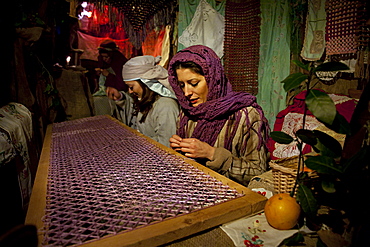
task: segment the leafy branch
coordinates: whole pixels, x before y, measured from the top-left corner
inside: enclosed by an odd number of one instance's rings
[[[308,173],[304,171],[304,166],[316,172],[320,178],[321,189],[327,193],[334,193],[337,191],[336,186],[343,177],[350,164],[341,164],[340,159],[342,151],[342,147],[338,141],[329,135],[319,130],[309,130],[305,128],[307,113],[309,111],[322,123],[331,130],[341,134],[350,134],[350,129],[349,124],[342,115],[337,112],[335,105],[330,96],[323,92],[314,88],[313,81],[317,76],[316,72],[325,71],[340,71],[349,69],[347,65],[339,62],[327,62],[315,67],[313,62],[305,64],[300,61],[293,61],[294,64],[303,69],[305,73],[300,72],[291,74],[282,81],[285,91],[288,92],[303,85],[306,91],[302,128],[297,131],[294,137],[280,131],[275,131],[271,132],[271,138],[278,143],[283,144],[288,144],[295,142],[299,150],[297,175],[296,176],[296,182],[290,194],[294,195],[297,189],[297,199],[300,203],[304,212],[309,216],[314,216],[317,212],[319,203],[315,197],[313,191],[305,184],[309,178]],[[304,157],[302,150],[304,143],[310,145],[317,154],[317,156],[310,156]]]

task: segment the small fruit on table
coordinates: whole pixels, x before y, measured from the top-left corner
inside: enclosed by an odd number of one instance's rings
[[[265,206],[264,211],[266,218],[269,224],[273,227],[280,230],[287,230],[293,228],[297,223],[300,215],[301,209],[295,198],[291,197],[288,193],[280,193],[275,195],[268,199]]]

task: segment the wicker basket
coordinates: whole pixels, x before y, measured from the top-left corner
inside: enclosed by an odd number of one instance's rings
[[[294,186],[296,180],[298,165],[298,156],[294,156],[292,157],[284,158],[270,161],[269,164],[272,170],[272,173],[275,193],[290,193]],[[316,172],[308,172],[308,177],[316,177]],[[306,157],[303,158],[306,159]]]

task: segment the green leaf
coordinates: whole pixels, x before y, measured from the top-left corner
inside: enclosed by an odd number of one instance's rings
[[[312,130],[303,129],[299,129],[296,133],[297,137],[303,141],[303,142],[308,144],[312,146],[316,145],[317,143],[317,138],[313,132]]]
[[[310,90],[306,97],[305,103],[306,102],[308,108],[316,118],[320,121],[330,125],[332,124],[335,118],[336,114],[336,108],[334,103],[332,99],[325,93],[321,91],[317,90]]]
[[[316,171],[319,173],[325,174],[342,173],[343,171],[335,166],[336,164],[333,158],[324,156],[314,156],[307,158],[305,161],[306,166],[311,169]]]
[[[309,64],[305,64],[298,60],[292,60],[292,64],[293,63],[299,67],[306,70],[306,71],[310,71],[310,69]]]
[[[303,82],[308,78],[308,75],[301,73],[293,73],[284,79],[281,83],[284,83],[284,90],[287,92],[295,88],[296,88]]]
[[[321,182],[322,189],[326,192],[329,193],[335,193],[336,191],[335,186],[333,181],[323,180]]]
[[[270,133],[271,138],[276,142],[282,144],[289,144],[294,141],[293,137],[283,132],[279,131],[274,131]]]
[[[45,89],[44,92],[49,92],[52,88],[50,84],[47,84]]]
[[[318,207],[317,201],[314,196],[311,190],[306,186],[300,183],[297,192],[297,200],[299,201],[303,211],[307,214],[311,216],[315,215],[317,213]]]
[[[331,125],[324,123],[323,124],[330,129],[340,134],[344,134],[349,135],[351,134],[351,130],[350,125],[346,119],[337,111],[335,118],[332,124]]]
[[[339,62],[327,62],[317,66],[314,70],[314,72],[319,71],[336,71],[349,70],[349,68],[346,64]]]
[[[334,138],[327,134],[321,131],[315,130],[313,130],[314,135],[316,136],[318,140],[319,140],[317,145],[315,147],[319,150],[321,155],[327,156],[335,158],[340,157],[342,153],[342,147],[340,143]]]

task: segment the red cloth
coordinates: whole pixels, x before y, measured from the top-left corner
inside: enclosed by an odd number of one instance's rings
[[[305,101],[305,96],[307,91],[303,91],[294,97],[293,104],[289,106],[285,109],[279,112],[276,117],[276,122],[275,120],[273,131],[282,131],[283,128],[289,125],[295,131],[302,128],[301,123],[302,125],[304,111]],[[337,109],[338,113],[342,115],[349,123],[353,113],[356,106],[356,100],[344,95],[334,94],[328,94],[333,100]],[[268,142],[268,148],[270,153],[270,157],[272,160],[282,158],[290,157],[296,155],[292,153],[290,156],[289,151],[285,151],[286,157],[277,157],[274,155],[274,151],[276,148],[276,142],[270,138]],[[287,120],[286,117],[288,114],[293,115],[292,113],[297,113],[294,118],[296,119],[295,123],[287,122],[292,120]],[[304,145],[303,152],[305,154],[311,152],[312,150],[311,146],[307,145]],[[306,129],[313,130],[318,125],[312,125],[310,126],[305,126]],[[307,109],[307,116],[316,119],[311,112]],[[290,151],[295,152],[294,148]],[[320,125],[324,125],[321,122]]]

